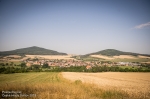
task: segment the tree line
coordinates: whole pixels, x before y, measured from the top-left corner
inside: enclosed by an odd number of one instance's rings
[[[27,67],[25,63],[21,63],[20,68],[12,66],[7,67],[5,66],[1,67],[0,69],[0,73],[8,74],[9,73],[19,73],[34,72],[150,72],[150,66],[148,66],[143,69],[142,67],[136,68],[127,68],[129,67],[124,68],[116,66],[110,66],[112,67],[104,66],[95,66],[89,69],[85,69],[87,68],[84,66],[74,66],[66,67],[62,67],[56,66],[58,67],[48,66],[48,64],[44,64],[43,66],[37,65],[33,65],[29,67]]]

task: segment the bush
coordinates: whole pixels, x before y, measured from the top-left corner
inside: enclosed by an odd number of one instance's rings
[[[82,84],[82,81],[80,80],[75,80],[75,82],[73,83],[78,84]]]

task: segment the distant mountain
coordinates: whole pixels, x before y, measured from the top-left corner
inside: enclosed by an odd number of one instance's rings
[[[31,47],[25,48],[23,48],[10,51],[6,51],[0,52],[0,56],[13,55],[23,55],[27,54],[34,55],[68,55],[66,53],[62,53],[55,51],[43,48],[35,46]]]
[[[141,55],[146,56],[150,56],[150,55],[146,54],[142,54],[129,52],[125,52],[113,49],[108,49],[100,51],[93,53],[87,54],[84,56],[95,55],[99,55],[100,53],[100,55],[113,56],[126,55],[131,55],[136,56]]]

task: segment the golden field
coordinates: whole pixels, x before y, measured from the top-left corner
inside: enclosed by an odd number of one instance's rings
[[[145,97],[150,98],[150,73],[127,73],[113,72],[97,73],[82,73],[68,72],[64,72],[63,74],[63,78],[64,77],[71,80],[71,81],[80,80],[83,82],[88,83],[95,84],[99,86],[100,88],[107,89],[107,90],[110,89],[122,90],[129,94],[132,97],[141,98],[141,99]]]
[[[24,73],[4,74],[0,74],[0,91],[21,91],[21,94],[29,95],[28,97],[24,96],[16,97],[9,97],[12,99],[12,98],[17,99],[64,99],[149,99],[150,97],[150,93],[146,93],[150,90],[146,88],[145,95],[142,88],[143,87],[147,87],[149,88],[149,79],[146,77],[149,77],[149,73],[142,73],[141,76],[137,73],[130,74],[119,74],[114,72],[114,74],[108,73],[75,73],[65,72],[61,73],[51,72],[32,72],[28,73]],[[132,85],[136,84],[137,87],[141,85],[141,89],[143,93],[135,94],[132,95],[128,93],[131,89],[135,87],[135,86]],[[121,87],[123,82],[125,83],[129,82],[126,84],[131,86],[124,86],[124,88],[130,89],[125,91],[117,87]],[[134,82],[140,81],[139,85]],[[96,79],[97,79],[97,83],[94,83]],[[71,78],[67,78],[67,76],[71,77]],[[139,77],[135,76],[137,75],[141,77]],[[114,87],[115,84],[119,84],[115,86]],[[142,83],[144,84],[142,86],[141,82]],[[72,77],[75,79],[71,79]],[[113,84],[112,85],[112,86],[109,85]],[[145,76],[144,78],[142,77]],[[118,78],[113,78],[116,77]]]

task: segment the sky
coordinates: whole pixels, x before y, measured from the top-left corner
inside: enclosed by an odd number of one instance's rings
[[[86,54],[95,52],[107,49],[114,49],[122,51],[139,53],[144,54],[150,54],[150,0],[0,0],[0,51],[6,51],[34,46],[42,47],[44,48],[66,53],[71,54]]]

